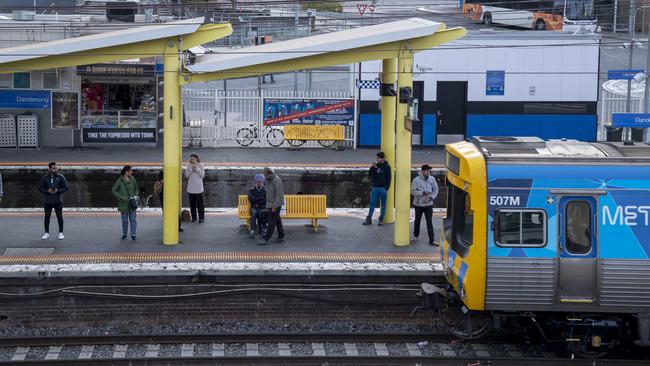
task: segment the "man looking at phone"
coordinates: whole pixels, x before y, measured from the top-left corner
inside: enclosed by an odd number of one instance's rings
[[[385,215],[386,209],[387,192],[391,183],[391,168],[385,160],[385,154],[379,151],[376,155],[376,159],[369,170],[369,176],[371,180],[372,188],[370,196],[370,206],[368,215],[362,225],[372,225],[372,217],[378,200],[381,206],[379,219],[377,225],[381,226]]]

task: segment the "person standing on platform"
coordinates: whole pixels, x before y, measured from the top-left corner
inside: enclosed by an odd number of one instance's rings
[[[164,176],[163,171],[160,171],[158,175],[158,179],[157,180],[154,184],[153,190],[155,195],[159,198],[161,208],[163,207],[164,201]],[[182,227],[182,219],[181,221],[179,217],[179,232],[183,232],[184,231]]]
[[[191,222],[197,222],[197,210],[198,212],[198,222],[203,224],[204,220],[205,212],[203,200],[203,191],[204,193],[203,179],[205,176],[205,170],[204,165],[200,160],[197,154],[190,155],[190,159],[185,171],[185,177],[188,179],[187,190],[189,197],[191,216]]]
[[[251,205],[250,211],[251,219],[251,223],[250,238],[254,238],[257,232],[263,238],[266,227],[265,229],[265,224],[262,219],[263,212],[266,204],[266,191],[264,185],[265,178],[263,174],[256,174],[254,178],[254,186],[249,189],[248,194],[248,198]]]
[[[363,225],[372,225],[372,217],[378,200],[381,206],[379,219],[377,225],[381,227],[385,214],[386,210],[387,192],[390,187],[392,174],[391,173],[391,168],[385,158],[385,154],[379,151],[376,155],[376,160],[369,169],[369,176],[371,180],[372,187],[371,191],[369,212]]]
[[[120,176],[115,182],[112,188],[112,195],[118,199],[118,209],[121,214],[122,230],[122,235],[121,240],[126,240],[130,222],[131,234],[131,238],[134,242],[136,238],[137,222],[136,213],[138,206],[138,185],[133,173],[132,167],[128,165],[122,168]]]
[[[268,167],[264,168],[264,173],[266,180],[266,199],[265,208],[268,212],[269,220],[266,235],[262,238],[260,240],[258,244],[263,245],[268,245],[277,225],[278,237],[275,243],[280,243],[284,241],[285,235],[280,215],[281,209],[284,204],[284,190],[282,181],[279,176],[275,175],[272,169]]]
[[[64,176],[58,173],[58,165],[54,162],[48,163],[48,173],[42,177],[39,187],[39,191],[44,195],[44,226],[45,232],[41,240],[45,240],[50,237],[49,232],[49,228],[52,209],[54,209],[57,218],[59,231],[58,240],[64,240],[63,227],[64,222],[62,213],[63,203],[62,194],[68,190],[68,185]]]
[[[420,225],[423,214],[426,221],[429,245],[436,245],[434,238],[434,232],[432,222],[432,216],[434,200],[437,196],[439,191],[437,183],[435,179],[431,174],[431,166],[426,164],[421,167],[420,173],[413,180],[411,186],[411,193],[414,197],[413,203],[415,211],[414,233],[410,243],[417,243],[420,231]]]

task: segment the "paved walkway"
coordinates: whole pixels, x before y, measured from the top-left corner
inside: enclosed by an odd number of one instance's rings
[[[65,240],[57,240],[57,222],[53,216],[50,227],[51,237],[47,240],[40,240],[43,232],[42,212],[38,210],[0,210],[0,231],[3,237],[0,247],[0,264],[29,263],[130,262],[192,261],[207,262],[222,261],[265,262],[271,261],[286,262],[343,262],[424,263],[439,262],[438,247],[428,245],[424,220],[420,243],[399,248],[393,245],[393,225],[369,226],[361,225],[367,210],[341,209],[329,209],[330,219],[323,220],[318,232],[314,232],[307,220],[284,220],[286,236],[285,243],[260,246],[257,239],[249,239],[248,232],[236,216],[235,209],[217,209],[207,213],[205,223],[184,223],[184,232],[179,233],[181,244],[174,246],[162,245],[162,217],[160,209],[147,209],[138,213],[137,241],[120,241],[121,227],[119,214],[114,210],[73,210],[64,211],[65,229]],[[437,218],[434,225],[439,236],[441,222]],[[442,212],[436,212],[437,217],[442,216]]]
[[[310,149],[292,150],[276,148],[242,148],[194,149],[184,148],[183,157],[186,161],[192,153],[198,154],[202,160],[210,165],[241,166],[316,166],[349,167],[369,166],[374,160],[378,148],[368,148],[338,151],[330,149]],[[100,147],[21,149],[0,149],[0,166],[44,165],[51,161],[55,161],[62,164],[87,166],[96,165],[162,165],[162,149],[157,147],[106,146]],[[412,160],[414,167],[426,163],[433,166],[442,166],[444,150],[441,146],[434,148],[413,148]]]

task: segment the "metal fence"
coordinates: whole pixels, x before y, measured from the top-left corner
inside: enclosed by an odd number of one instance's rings
[[[270,90],[212,90],[185,89],[183,93],[183,101],[185,120],[183,131],[183,145],[189,147],[235,147],[242,146],[265,147],[290,147],[287,141],[283,140],[283,126],[269,127],[263,125],[262,110],[263,98],[340,99],[351,98],[349,91],[304,91]],[[345,141],[340,144],[344,147],[356,147],[356,119],[353,127],[348,125],[345,129]],[[308,141],[301,147],[310,148],[323,147],[318,141]]]

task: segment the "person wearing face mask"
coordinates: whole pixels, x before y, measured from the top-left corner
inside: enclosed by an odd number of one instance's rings
[[[204,191],[203,180],[205,176],[205,170],[204,165],[200,160],[197,154],[192,154],[185,170],[185,176],[188,180],[187,186],[187,190],[189,197],[191,216],[191,221],[196,223],[198,215],[198,222],[203,224],[204,220],[205,212],[203,200],[203,193]]]
[[[58,165],[54,162],[48,164],[48,173],[42,177],[39,187],[39,191],[43,194],[44,200],[44,235],[42,236],[42,240],[46,240],[50,237],[49,228],[52,209],[54,210],[57,218],[59,231],[58,240],[64,240],[63,227],[64,223],[62,214],[63,204],[62,194],[68,190],[68,185],[64,176],[58,173]]]
[[[377,202],[380,202],[381,207],[379,219],[377,225],[381,227],[386,210],[387,192],[391,183],[391,168],[385,159],[385,155],[382,151],[376,154],[376,160],[369,169],[369,176],[371,179],[372,188],[370,198],[370,206],[368,214],[365,221],[364,220],[363,225],[372,225],[372,218]]]
[[[426,164],[421,167],[419,174],[413,179],[411,187],[411,193],[414,198],[413,203],[415,211],[414,233],[410,243],[417,243],[420,231],[420,225],[423,214],[426,221],[429,245],[436,245],[434,238],[434,232],[432,222],[432,216],[434,200],[437,196],[439,191],[437,183],[435,179],[431,174],[431,166]]]

